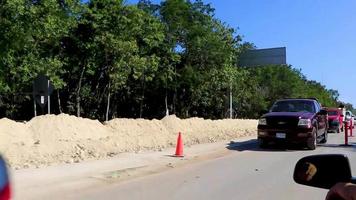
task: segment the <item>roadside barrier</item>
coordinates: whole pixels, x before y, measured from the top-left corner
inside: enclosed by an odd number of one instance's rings
[[[345,139],[345,145],[348,145],[348,128],[349,130],[348,122],[346,121],[344,121],[344,125]]]
[[[184,157],[183,152],[183,143],[182,136],[181,132],[179,132],[177,140],[176,151],[176,152],[174,156],[177,157]]]

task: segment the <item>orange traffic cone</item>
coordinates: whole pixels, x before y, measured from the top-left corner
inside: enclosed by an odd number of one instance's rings
[[[177,141],[176,150],[175,156],[178,157],[184,157],[183,152],[183,142],[181,134],[181,133],[180,131],[178,137]]]

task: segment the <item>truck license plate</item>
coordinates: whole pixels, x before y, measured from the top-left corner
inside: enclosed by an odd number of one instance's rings
[[[286,134],[284,133],[276,133],[276,138],[284,138],[282,139],[286,138]]]

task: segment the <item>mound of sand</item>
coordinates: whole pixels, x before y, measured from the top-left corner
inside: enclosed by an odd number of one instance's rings
[[[222,120],[206,120],[202,118],[179,119],[175,115],[171,115],[166,117],[161,120],[162,122],[169,132],[174,133],[182,132],[185,140],[184,141],[185,144],[195,144],[213,142],[224,140],[232,139],[245,136],[251,135],[256,133],[257,121],[255,120],[226,119]]]
[[[73,141],[87,139],[97,140],[111,135],[108,129],[104,126],[98,120],[94,120],[72,116],[67,114],[62,114],[58,115],[47,115],[39,116],[34,118],[28,122],[28,127],[31,132],[33,132],[35,140],[46,141],[44,140],[53,141],[63,140],[66,141]]]
[[[133,119],[113,119],[106,124],[107,127],[111,128],[115,141],[119,142],[121,146],[118,147],[123,151],[139,151],[143,149],[152,149],[156,150],[167,147],[172,145],[172,142],[175,136],[170,133],[162,123],[161,121],[154,119],[155,120]]]
[[[207,120],[200,118],[179,119],[174,115],[168,116],[160,120],[130,119],[114,119],[104,124],[96,120],[81,118],[65,114],[58,115],[47,115],[36,117],[26,123],[20,123],[4,118],[0,120],[0,150],[8,160],[11,167],[16,168],[39,167],[59,163],[64,163],[79,162],[83,160],[103,158],[113,156],[122,152],[136,152],[144,150],[161,150],[161,149],[174,146],[178,132],[183,134],[184,144],[188,145],[228,140],[250,135],[256,134],[257,120],[241,120],[237,119],[221,120]]]
[[[13,145],[27,145],[33,143],[33,136],[27,129],[27,125],[24,123],[16,122],[6,118],[2,118],[4,119],[0,119],[0,146],[5,147],[7,147]]]

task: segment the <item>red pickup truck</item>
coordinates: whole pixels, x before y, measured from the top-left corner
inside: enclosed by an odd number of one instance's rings
[[[341,109],[336,108],[327,108],[328,116],[328,122],[329,126],[328,131],[333,131],[339,133],[344,130],[343,125],[343,120],[344,116]]]

